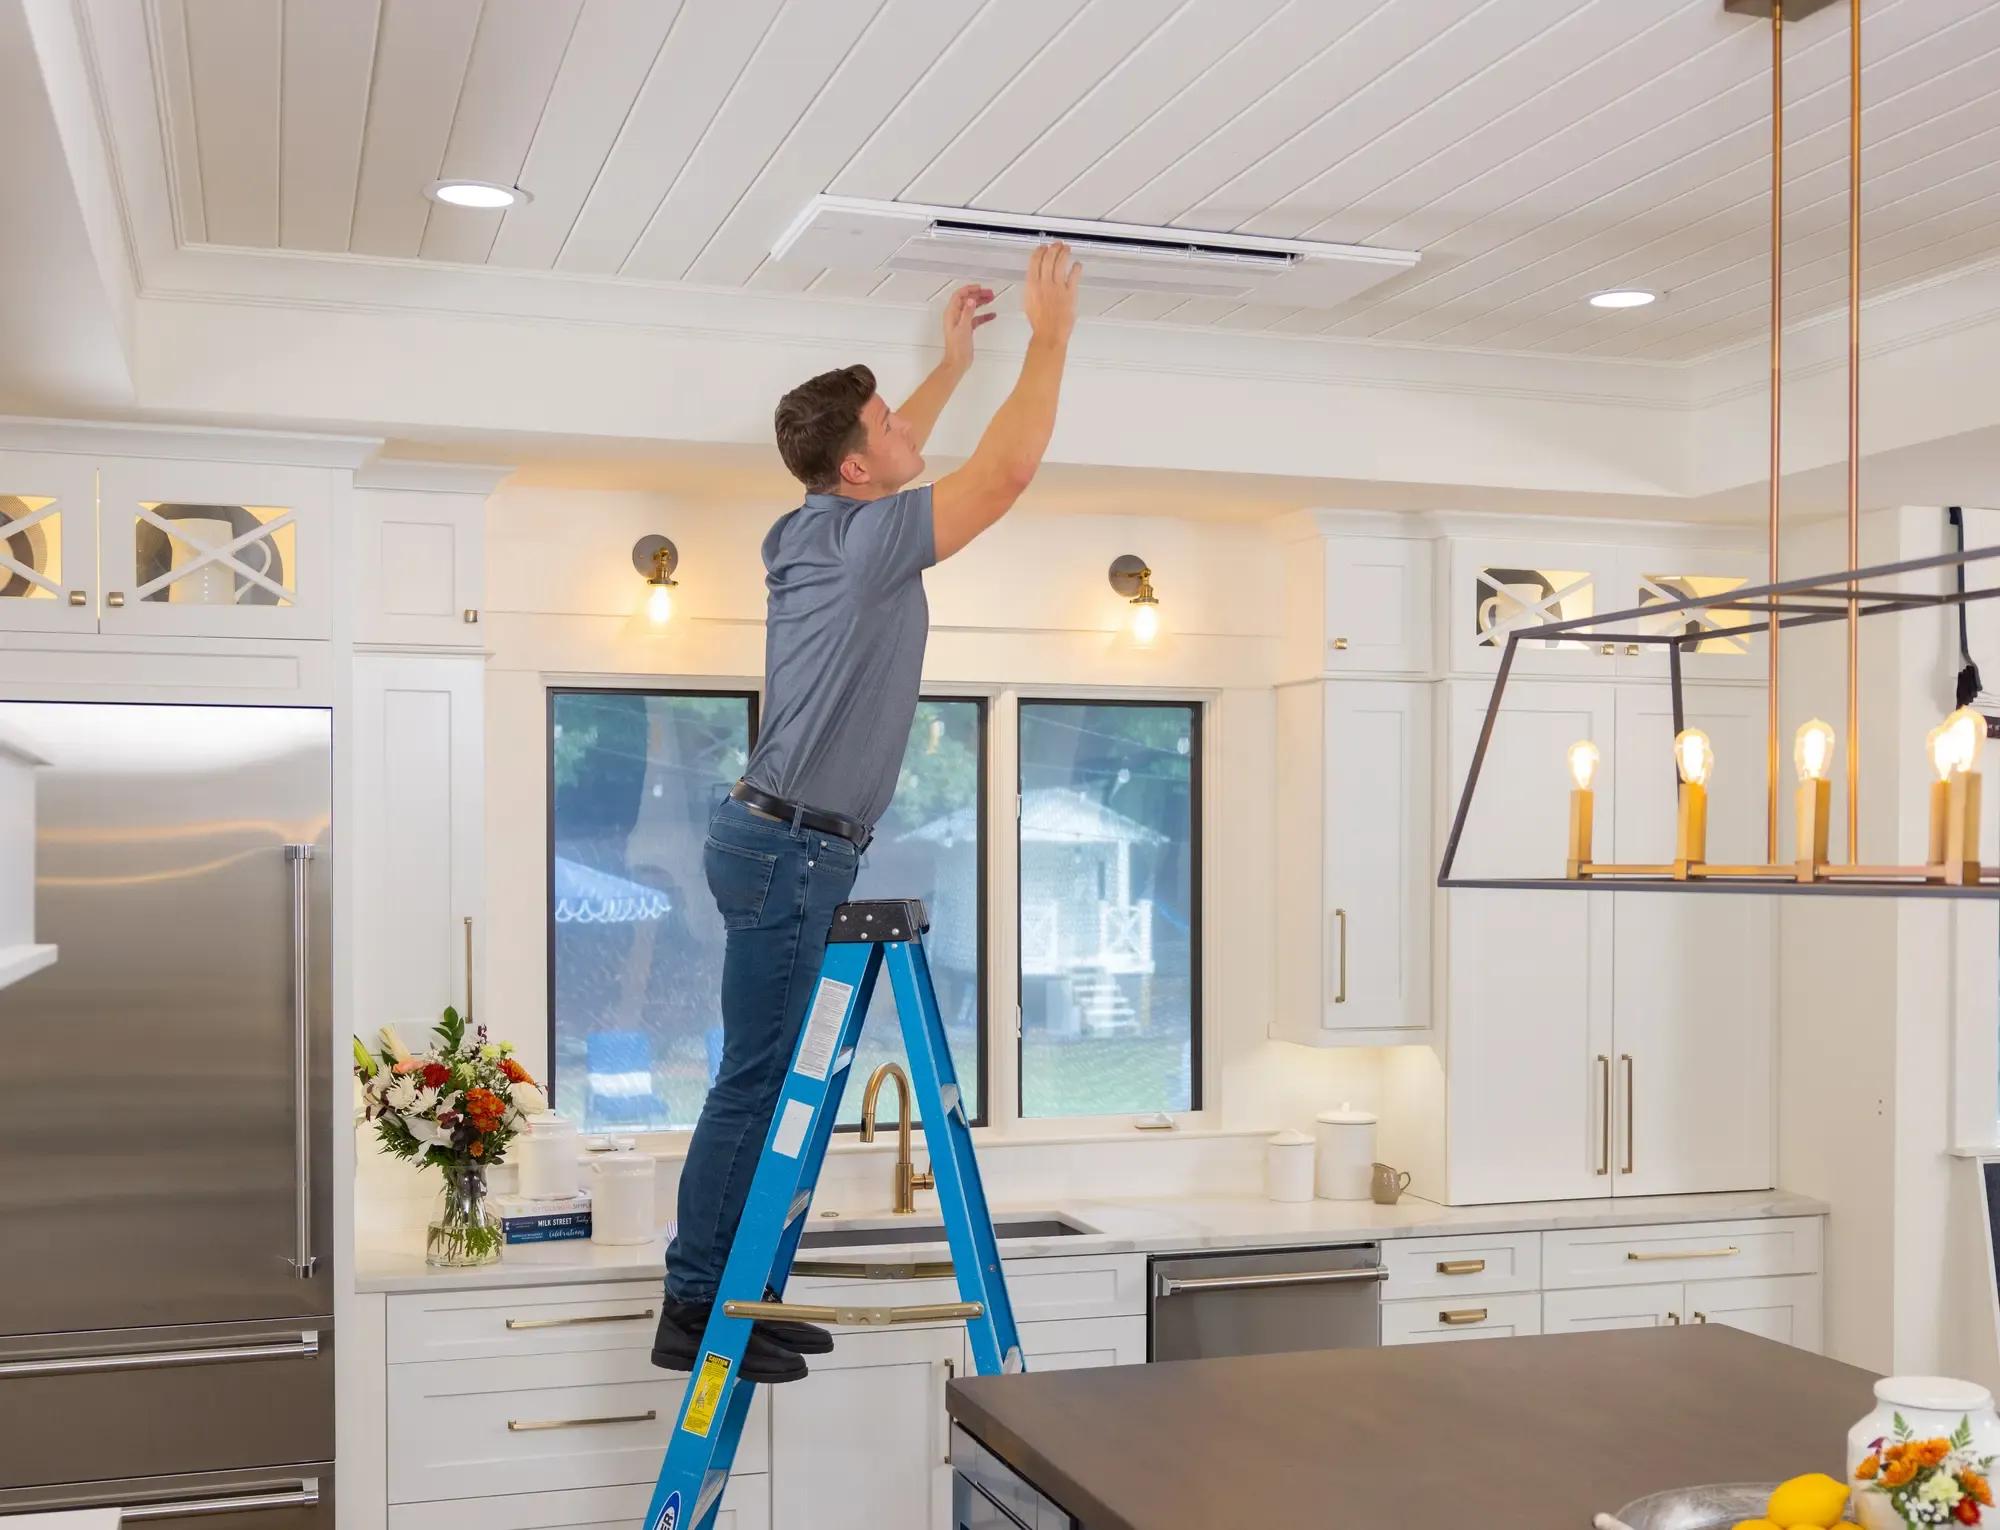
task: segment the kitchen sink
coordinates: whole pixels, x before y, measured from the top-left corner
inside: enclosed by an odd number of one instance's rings
[[[809,1228],[801,1235],[800,1250],[943,1243],[949,1238],[943,1223],[929,1221],[891,1225],[824,1227]],[[997,1218],[993,1229],[1001,1243],[1013,1239],[1042,1239],[1093,1234],[1094,1230],[1058,1216]]]

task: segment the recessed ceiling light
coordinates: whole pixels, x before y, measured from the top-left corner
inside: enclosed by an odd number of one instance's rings
[[[462,207],[485,210],[501,209],[530,202],[532,198],[529,193],[517,187],[472,180],[453,179],[434,182],[427,190],[427,194],[435,200]]]
[[[1591,294],[1588,299],[1591,306],[1608,309],[1617,309],[1643,307],[1657,301],[1660,293],[1642,289],[1614,289]]]

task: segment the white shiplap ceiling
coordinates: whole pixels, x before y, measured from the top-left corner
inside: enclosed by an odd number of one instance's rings
[[[927,302],[945,283],[789,266],[766,258],[773,240],[814,192],[1416,248],[1422,265],[1337,311],[1296,310],[1146,294],[1090,293],[1088,307],[1117,319],[1676,362],[1754,339],[1767,304],[1769,32],[1701,0],[148,0],[149,39],[174,204],[184,242],[476,265],[604,278],[802,291],[894,303]],[[1865,285],[1873,292],[1923,281],[2000,256],[2000,5],[1990,0],[1865,0]],[[1845,302],[1847,7],[1834,6],[1787,30],[1787,306],[1799,317]],[[503,215],[435,205],[422,193],[439,176],[519,183],[535,200]],[[1666,290],[1651,309],[1606,315],[1582,305],[1587,293],[1616,285]]]

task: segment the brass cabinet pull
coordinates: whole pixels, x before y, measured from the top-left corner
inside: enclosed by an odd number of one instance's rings
[[[1444,1260],[1436,1263],[1437,1274],[1452,1276],[1477,1274],[1485,1271],[1486,1263],[1485,1259]]]
[[[1488,1308],[1482,1308],[1453,1311],[1439,1311],[1439,1322],[1448,1326],[1464,1326],[1476,1324],[1486,1321],[1488,1317]]]
[[[1682,1251],[1628,1251],[1625,1258],[1630,1262],[1647,1262],[1728,1257],[1740,1254],[1741,1250],[1738,1246],[1725,1246],[1720,1248]]]
[[[1601,648],[1601,652],[1603,656],[1614,656],[1616,652],[1616,645],[1611,643],[1604,643]]]
[[[1595,1172],[1599,1175],[1608,1175],[1610,1171],[1612,1098],[1611,1093],[1611,1060],[1608,1055],[1598,1054],[1596,1060],[1600,1068],[1602,1117],[1599,1164]]]
[[[1349,639],[1343,636],[1334,638],[1331,645],[1335,652],[1347,652],[1349,647]]]
[[[650,1308],[641,1312],[629,1314],[609,1314],[531,1319],[508,1318],[505,1322],[505,1329],[512,1331],[530,1330],[655,1320],[656,1310]]]
[[[1694,1322],[1698,1324],[1707,1324],[1709,1321],[1708,1315],[1697,1310],[1693,1315]]]
[[[463,611],[462,616],[463,623],[469,625],[478,624],[481,615],[477,609],[468,608]]]
[[[1635,643],[1633,644],[1628,644],[1625,649],[1625,655],[1629,657],[1637,657],[1641,651],[1641,645]]]
[[[1682,1320],[1678,1312],[1670,1312],[1665,1315],[1666,1323],[1673,1326],[1681,1326]]]
[[[1336,908],[1332,915],[1337,927],[1337,991],[1332,1001],[1336,1005],[1347,1003],[1347,980],[1348,924],[1346,910]]]
[[[948,1467],[953,1466],[952,1453],[952,1422],[947,1412],[946,1419],[946,1443],[941,1465]],[[941,1362],[947,1387],[956,1378],[956,1362],[949,1358],[945,1358]]]
[[[1628,1175],[1634,1172],[1635,1163],[1634,1146],[1634,1124],[1635,1106],[1634,1083],[1634,1062],[1632,1054],[1620,1054],[1625,1076],[1625,1156],[1621,1172]]]
[[[561,1419],[529,1420],[507,1420],[508,1432],[528,1432],[649,1422],[657,1420],[657,1410],[649,1409],[639,1414]]]
[[[80,589],[68,591],[68,604],[72,607],[83,607],[87,605],[88,599],[86,592]]]

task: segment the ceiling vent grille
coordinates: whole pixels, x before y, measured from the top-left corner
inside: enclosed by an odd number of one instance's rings
[[[1040,216],[979,212],[923,205],[820,196],[811,201],[773,248],[773,258],[838,270],[903,271],[997,282],[1019,281],[1033,247],[1049,239],[1066,239],[1086,266],[1086,280],[1095,288],[1319,308],[1334,307],[1416,265],[1416,252]]]

